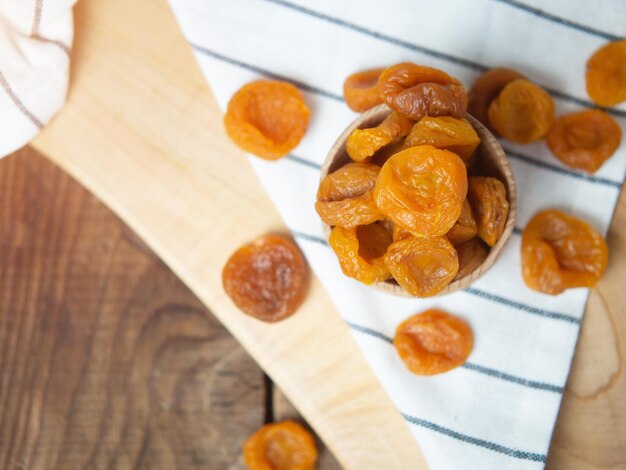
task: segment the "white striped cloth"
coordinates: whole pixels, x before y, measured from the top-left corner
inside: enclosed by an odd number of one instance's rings
[[[2,0],[0,4],[0,157],[5,156],[28,142],[53,116],[64,105],[69,79],[69,54],[73,36],[72,6],[76,0]]]
[[[342,82],[346,76],[358,70],[407,61],[438,67],[461,79],[468,87],[477,75],[489,67],[504,66],[516,69],[546,88],[554,97],[558,115],[591,107],[585,92],[584,74],[586,59],[602,44],[626,35],[626,2],[610,1],[474,0],[427,1],[397,0],[392,2],[319,0],[234,0],[216,3],[203,0],[169,0],[180,25],[222,109],[236,90],[247,82],[266,77],[290,81],[301,89],[313,112],[311,125],[303,141],[288,157],[273,163],[250,157],[250,162],[353,334],[367,360],[406,421],[433,469],[514,469],[543,467],[574,351],[589,290],[575,289],[554,297],[531,291],[522,281],[520,265],[520,230],[534,213],[544,208],[557,207],[588,220],[603,233],[607,231],[625,173],[626,153],[624,145],[593,177],[568,169],[551,156],[544,143],[522,146],[504,142],[520,189],[518,227],[500,260],[485,276],[465,291],[430,299],[404,299],[378,292],[342,276],[336,259],[326,243],[314,205],[320,165],[340,132],[357,116],[342,101]],[[430,307],[441,307],[468,320],[475,334],[475,346],[467,364],[441,376],[421,377],[409,374],[390,344],[396,325],[410,315]],[[608,111],[626,128],[626,105]]]

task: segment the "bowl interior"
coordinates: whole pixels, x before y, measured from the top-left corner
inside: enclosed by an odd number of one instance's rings
[[[447,294],[466,287],[478,278],[492,266],[510,237],[514,229],[517,204],[517,195],[516,186],[511,168],[505,153],[499,143],[490,131],[477,120],[469,115],[465,116],[472,125],[480,138],[481,142],[476,151],[476,174],[495,177],[504,183],[509,204],[509,211],[504,231],[500,239],[491,249],[487,257],[480,266],[471,273],[450,283],[439,295]],[[345,142],[355,128],[369,128],[377,126],[391,111],[385,104],[374,107],[354,120],[339,137],[331,149],[321,169],[321,179],[351,161],[346,151]],[[410,296],[407,292],[394,281],[375,282],[372,286],[380,290],[397,295]],[[324,224],[325,234],[329,235],[331,227]]]

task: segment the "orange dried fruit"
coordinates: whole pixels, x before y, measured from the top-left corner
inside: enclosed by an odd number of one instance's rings
[[[245,85],[233,95],[228,105],[224,121],[227,134],[241,148],[259,157],[269,160],[275,160],[286,155],[297,146],[307,129],[310,116],[310,111],[298,89],[290,83],[268,80],[258,80]]]
[[[479,237],[491,247],[495,245],[502,235],[506,224],[509,208],[509,204],[506,194],[506,189],[503,183],[494,177],[469,176],[468,197],[477,226],[477,232]]]
[[[460,82],[455,78],[438,69],[406,62],[389,67],[381,74],[378,83],[378,90],[383,101],[390,107],[401,114],[418,122],[423,116],[443,116],[448,115],[460,118],[465,115],[467,107],[467,92]]]
[[[490,103],[488,110],[488,116],[490,125],[498,134],[510,141],[522,144],[534,142],[541,139],[546,135],[554,121],[554,103],[552,97],[540,87],[525,79],[516,79],[506,85],[499,95]]]
[[[394,155],[383,165],[378,176],[374,190],[374,197],[378,209],[396,225],[417,235],[434,237],[446,234],[459,217],[467,191],[467,180],[465,164],[455,153],[425,145],[408,148]]]
[[[440,149],[445,149],[457,154],[464,161],[469,160],[480,143],[480,139],[471,124],[465,119],[459,119],[448,116],[438,117],[432,117],[426,116],[415,124],[406,138],[405,143],[405,148],[420,145],[431,145]]]
[[[469,92],[468,113],[474,117],[493,132],[493,129],[489,123],[488,114],[488,108],[492,101],[497,97],[507,84],[516,79],[525,77],[516,71],[506,68],[494,68],[480,75],[474,82]]]
[[[459,217],[451,229],[447,232],[446,236],[451,243],[455,246],[459,245],[475,237],[477,233],[477,224],[475,220],[469,203],[466,198],[463,203],[461,212]]]
[[[354,228],[334,227],[329,235],[329,244],[337,256],[342,270],[345,275],[368,285],[380,281],[390,278],[390,273],[382,258],[392,241],[392,235],[381,222],[371,224]]]
[[[276,322],[288,317],[298,309],[305,297],[308,285],[309,271],[306,263],[300,251],[293,241],[282,236],[266,235],[240,248],[231,255],[223,269],[222,276],[224,290],[240,310],[249,315],[266,322]]]
[[[473,337],[472,330],[466,322],[444,311],[437,309],[430,309],[408,318],[397,327],[393,341],[394,346],[408,369],[412,372],[419,375],[432,375],[446,372],[463,364],[470,355],[473,345]]]
[[[341,226],[349,228],[369,224],[384,218],[375,205],[373,195],[373,189],[380,170],[378,166],[367,163],[349,163],[323,178],[319,185],[315,209],[325,223],[332,226]]]
[[[474,272],[483,262],[487,258],[489,251],[484,245],[479,238],[476,237],[457,246],[456,247],[459,260],[459,269],[455,278],[455,279],[460,279]]]
[[[598,110],[588,110],[564,115],[557,119],[546,137],[546,142],[553,154],[565,164],[571,167],[593,173],[617,150],[621,141],[621,127],[607,114]]]
[[[369,161],[374,154],[380,149],[397,140],[407,135],[415,122],[393,111],[375,128],[359,129],[355,129],[348,137],[346,144],[346,150],[351,159],[357,162]]]
[[[461,85],[460,81],[439,69],[423,65],[418,65],[411,62],[403,62],[389,67],[382,72],[378,82],[380,96],[386,97],[396,95],[404,91],[409,90],[414,86],[423,83],[434,83],[442,85]]]
[[[586,76],[586,82],[587,92],[591,99],[597,104],[603,106],[613,106],[626,100],[626,38],[622,40],[611,42],[597,50],[589,59],[587,63]]]
[[[404,146],[404,139],[402,138],[390,144],[383,147],[375,153],[370,162],[379,166],[382,167],[390,157],[403,150]]]
[[[544,210],[533,217],[524,229],[522,237],[522,271],[525,282],[529,288],[549,294],[556,295],[569,288],[584,287],[593,287],[605,271],[608,261],[608,250],[604,238],[588,224],[582,220],[558,210]]]
[[[392,234],[392,238],[393,242],[395,242],[413,236],[409,231],[405,230],[394,224],[393,223]]]
[[[379,95],[377,84],[380,74],[386,69],[382,68],[374,68],[349,75],[344,82],[343,89],[344,98],[347,104],[353,111],[360,112],[364,112],[377,105],[383,102]]]
[[[384,258],[386,264],[395,280],[411,295],[419,297],[426,297],[436,295],[446,287],[456,275],[459,267],[457,252],[449,241],[444,237],[427,238],[423,237],[408,237],[392,243],[388,248]]]
[[[313,436],[300,424],[291,420],[286,420],[281,422],[267,424],[259,429],[244,442],[243,449],[243,456],[245,464],[249,470],[314,470],[318,456]]]

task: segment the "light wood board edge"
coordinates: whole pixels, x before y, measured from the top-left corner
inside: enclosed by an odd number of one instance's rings
[[[365,362],[347,328],[317,281],[313,281],[308,299],[296,316],[278,324],[266,325],[245,316],[236,310],[221,288],[221,268],[232,250],[263,232],[284,230],[283,224],[244,158],[224,137],[217,107],[165,0],[94,0],[79,2],[75,10],[76,35],[73,50],[71,88],[66,107],[34,141],[33,146],[53,160],[94,193],[134,229],[212,311],[287,394],[347,469],[383,468],[427,469],[422,455],[407,426]]]

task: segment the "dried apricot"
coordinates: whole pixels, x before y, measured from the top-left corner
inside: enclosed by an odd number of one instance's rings
[[[456,275],[459,267],[457,252],[449,241],[444,237],[427,238],[423,237],[408,237],[392,243],[384,256],[384,260],[394,278],[409,294],[419,297],[426,297],[435,295],[443,290]]]
[[[381,74],[378,83],[378,90],[383,101],[394,110],[416,121],[425,116],[443,116],[448,115],[459,118],[465,115],[467,107],[467,92],[459,81],[442,71],[434,68],[406,62],[389,67]]]
[[[408,318],[397,327],[393,341],[395,347],[400,357],[411,372],[420,375],[432,375],[446,372],[463,364],[470,355],[473,345],[473,336],[472,331],[468,324],[459,318],[438,309],[430,309]]]
[[[285,82],[266,80],[259,80],[245,85],[233,95],[228,105],[224,121],[227,134],[241,148],[259,157],[270,160],[275,160],[286,155],[297,146],[307,129],[310,116],[310,111],[298,89],[294,86]]]
[[[370,162],[382,167],[390,157],[403,150],[404,146],[404,139],[402,138],[382,148],[375,153]]]
[[[395,242],[413,236],[409,231],[405,230],[394,224],[391,225],[393,225],[392,230],[392,238],[393,242]]]
[[[307,264],[295,243],[289,239],[274,235],[265,235],[240,248],[231,255],[223,269],[222,278],[225,291],[239,309],[245,313],[262,321],[271,322],[279,321],[293,314],[301,304],[307,291],[309,274]]]
[[[267,424],[259,429],[246,440],[243,446],[243,457],[248,470],[314,470],[318,456],[313,436],[300,424],[291,420],[286,420],[281,422]]]
[[[480,239],[476,237],[457,246],[456,247],[459,260],[459,269],[455,278],[455,279],[460,279],[470,274],[482,264],[487,257],[489,252]]]
[[[329,235],[329,244],[338,257],[341,268],[344,274],[368,285],[378,281],[382,281],[391,277],[390,273],[382,258],[392,241],[392,234],[380,223],[371,224],[354,228],[334,227]]]
[[[492,131],[488,118],[488,108],[490,104],[500,93],[507,84],[516,79],[525,77],[516,71],[506,68],[494,68],[480,75],[474,82],[469,92],[468,113],[478,120]]]
[[[621,40],[609,43],[597,50],[589,59],[587,63],[586,78],[587,93],[594,102],[602,106],[613,106],[626,100],[626,39]]]
[[[546,137],[546,142],[553,154],[565,164],[571,167],[593,173],[616,151],[620,144],[621,138],[621,129],[614,119],[604,112],[597,110],[588,110],[565,115],[557,119]]]
[[[407,137],[405,141],[405,148],[420,145],[431,145],[437,148],[448,150],[457,154],[463,161],[467,161],[473,154],[480,142],[480,139],[471,124],[465,119],[459,119],[448,116],[438,117],[432,117],[426,116],[414,125]]]
[[[477,225],[477,232],[479,237],[492,248],[500,238],[504,230],[506,224],[509,208],[509,203],[506,196],[506,189],[503,183],[497,179],[492,177],[470,176],[468,183],[468,197]]]
[[[378,166],[367,163],[350,163],[328,175],[320,182],[315,209],[326,224],[333,226],[337,225],[349,228],[371,223],[384,218],[375,205],[373,195],[373,189],[380,170]]]
[[[506,85],[499,95],[489,104],[488,115],[490,125],[501,136],[513,142],[525,144],[539,140],[547,134],[554,120],[554,103],[552,97],[540,87],[525,79],[516,79]]]
[[[608,261],[608,249],[603,237],[584,221],[558,210],[544,210],[533,217],[524,229],[522,237],[522,273],[527,286],[535,290],[549,294],[558,294],[569,288],[594,286],[605,271]]]
[[[442,85],[461,85],[460,81],[441,70],[431,67],[422,65],[418,65],[411,62],[404,62],[389,67],[382,72],[378,82],[379,92],[383,98],[396,95],[404,91],[409,90],[414,86],[423,83],[434,83]]]
[[[378,176],[374,190],[374,197],[378,209],[398,226],[417,235],[434,237],[446,234],[459,217],[467,190],[467,179],[465,165],[457,155],[451,152],[425,145],[408,148],[394,155],[383,165]]]
[[[477,224],[474,218],[471,207],[467,199],[465,199],[463,203],[461,212],[459,217],[451,229],[447,232],[446,236],[451,243],[456,246],[469,240],[476,236],[477,232]]]
[[[343,92],[346,103],[353,111],[360,112],[366,111],[382,102],[378,90],[377,84],[380,74],[386,69],[382,68],[375,68],[355,73],[347,77],[343,86]]]
[[[357,162],[368,161],[378,150],[391,143],[407,135],[413,126],[414,122],[394,111],[392,111],[379,125],[373,128],[361,129],[355,129],[348,137],[346,144],[346,150],[351,159]]]

